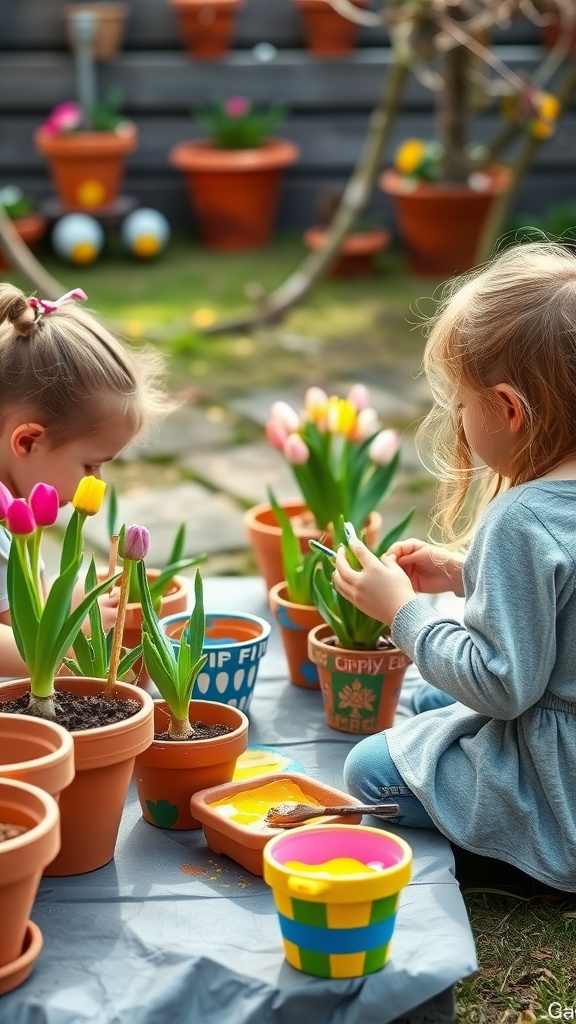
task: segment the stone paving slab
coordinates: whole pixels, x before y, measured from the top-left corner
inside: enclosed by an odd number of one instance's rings
[[[234,436],[233,417],[224,409],[214,406],[205,408],[187,404],[180,407],[153,428],[145,439],[128,446],[120,457],[120,461],[135,461],[152,458],[173,457],[198,449],[214,448],[218,446],[232,444]]]
[[[180,465],[215,488],[223,490],[238,500],[252,504],[268,501],[267,487],[271,487],[277,500],[285,501],[299,497],[299,490],[292,473],[282,454],[265,442],[232,446],[217,452],[200,450],[183,458]]]
[[[186,522],[185,556],[240,550],[246,548],[246,536],[241,512],[226,495],[213,493],[206,488],[192,482],[185,482],[174,487],[118,495],[118,522],[126,525],[139,524],[151,531],[150,552],[147,560],[150,565],[161,565],[166,562],[177,530],[181,522]],[[84,530],[85,547],[88,557],[92,549],[97,557],[106,561],[109,548],[106,516],[102,510],[98,515],[87,519]],[[70,509],[63,509],[59,518],[59,525],[64,526],[70,513]]]

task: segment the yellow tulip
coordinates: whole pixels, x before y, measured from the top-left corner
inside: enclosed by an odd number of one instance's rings
[[[423,141],[416,139],[407,139],[397,149],[394,162],[396,170],[401,174],[409,175],[415,172],[421,164],[426,152],[426,146]]]
[[[555,95],[543,92],[538,95],[535,103],[537,115],[531,123],[531,134],[537,138],[546,138],[551,137],[554,133],[555,129],[554,125],[560,113],[561,107],[559,100]]]
[[[73,497],[72,502],[75,509],[82,514],[89,516],[95,515],[100,510],[103,500],[106,487],[105,482],[97,479],[93,476],[85,476],[80,482]]]

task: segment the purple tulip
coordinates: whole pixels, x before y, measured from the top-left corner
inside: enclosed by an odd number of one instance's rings
[[[0,520],[2,521],[6,519],[8,509],[13,501],[13,496],[5,485],[0,481]]]
[[[18,498],[12,501],[7,511],[6,524],[9,531],[14,535],[29,535],[35,532],[36,524],[32,512],[27,502],[24,499]]]
[[[143,526],[133,525],[125,533],[123,548],[121,552],[121,557],[126,560],[139,561],[145,558],[148,553],[149,547],[149,531]]]
[[[32,511],[35,521],[38,526],[47,527],[52,526],[56,521],[59,509],[59,497],[57,491],[53,486],[42,483],[37,483],[32,490],[29,497],[29,505]]]

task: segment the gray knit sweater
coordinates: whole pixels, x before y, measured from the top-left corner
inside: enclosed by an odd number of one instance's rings
[[[576,481],[538,480],[515,488],[495,499],[484,513],[464,565],[464,623],[440,617],[425,599],[416,597],[397,612],[391,631],[396,645],[409,654],[425,679],[452,695],[458,703],[419,715],[387,732],[390,753],[399,771],[445,836],[470,851],[507,861],[546,883],[568,891],[576,891]]]

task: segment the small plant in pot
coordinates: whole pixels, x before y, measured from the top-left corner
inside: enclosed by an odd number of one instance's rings
[[[321,690],[328,724],[339,731],[365,735],[381,731],[393,724],[404,675],[411,660],[391,643],[389,626],[368,616],[339,594],[332,584],[334,566],[331,554],[322,554],[313,577],[314,600],[326,624],[312,628],[308,638],[310,658],[318,667]],[[379,558],[403,533],[413,515],[412,510],[372,550]],[[360,565],[348,545],[342,518],[336,530],[336,543],[346,545],[348,561],[357,569]]]
[[[319,690],[318,670],[308,656],[307,640],[309,631],[315,626],[321,624],[323,620],[314,602],[312,580],[315,564],[319,556],[317,548],[303,553],[290,519],[278,504],[270,488],[268,492],[270,503],[281,528],[281,544],[284,579],[272,587],[269,593],[270,608],[278,624],[282,641],[288,664],[289,678],[294,685],[309,689]]]
[[[81,628],[89,608],[117,577],[112,577],[93,587],[76,608],[72,608],[73,593],[83,560],[82,529],[87,516],[100,510],[105,484],[90,476],[81,480],[73,500],[74,509],[63,538],[59,574],[45,597],[39,570],[41,538],[45,528],[55,523],[60,502],[55,488],[40,483],[35,486],[28,501],[12,498],[5,488],[1,488],[2,516],[12,537],[7,575],[10,610],[16,644],[30,672],[30,678],[0,683],[0,711],[55,719],[71,731],[74,742],[75,778],[60,796],[62,850],[45,871],[51,875],[74,874],[92,870],[111,860],[136,753],[150,744],[153,734],[153,702],[149,695],[115,679],[122,634],[116,630],[107,685],[98,677],[56,676],[59,668]]]
[[[231,780],[238,756],[246,750],[248,738],[248,719],[242,711],[230,705],[209,701],[190,700],[194,683],[206,660],[203,650],[205,631],[202,578],[197,569],[194,588],[195,603],[176,652],[161,626],[151,600],[144,562],[138,564],[138,575],[142,596],[143,622],[143,650],[145,665],[163,699],[155,701],[155,736],[150,748],[137,757],[134,775],[143,815],[148,822],[159,827],[179,829],[200,828],[190,812],[190,799],[193,792]]]

